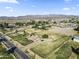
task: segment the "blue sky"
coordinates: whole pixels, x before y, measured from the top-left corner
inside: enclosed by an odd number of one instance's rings
[[[0,16],[16,16],[31,15],[39,15],[54,14],[59,14],[74,15],[79,15],[79,0],[0,0]]]

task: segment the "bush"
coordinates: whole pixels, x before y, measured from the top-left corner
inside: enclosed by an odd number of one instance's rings
[[[42,38],[48,38],[48,36],[49,35],[46,34],[42,35]]]

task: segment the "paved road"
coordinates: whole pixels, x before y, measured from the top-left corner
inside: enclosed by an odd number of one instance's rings
[[[16,53],[21,57],[18,59],[22,58],[20,59],[29,59],[29,58],[23,51],[18,48],[16,48],[14,52],[15,53]],[[7,40],[2,42],[5,44],[8,48],[10,48],[16,46],[13,44],[3,35],[3,37]]]

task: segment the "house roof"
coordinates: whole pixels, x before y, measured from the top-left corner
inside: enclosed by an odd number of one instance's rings
[[[79,40],[79,36],[74,36],[74,40],[75,39]]]

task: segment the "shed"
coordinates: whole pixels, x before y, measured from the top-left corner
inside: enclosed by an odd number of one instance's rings
[[[78,42],[79,42],[79,36],[76,36],[72,37],[72,40]]]

